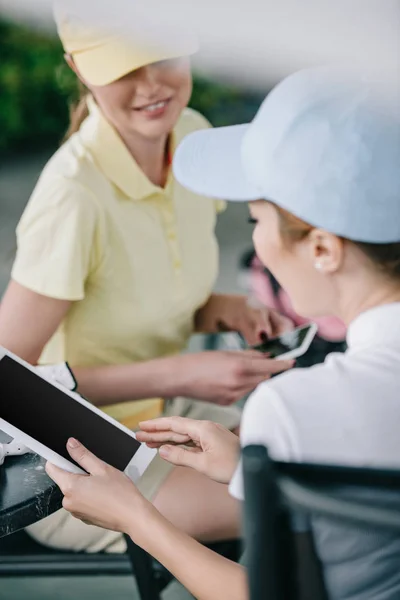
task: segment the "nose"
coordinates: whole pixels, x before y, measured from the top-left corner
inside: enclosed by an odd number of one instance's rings
[[[153,65],[146,65],[135,72],[136,89],[136,93],[147,98],[156,97],[161,87],[161,82],[159,81],[157,68]]]

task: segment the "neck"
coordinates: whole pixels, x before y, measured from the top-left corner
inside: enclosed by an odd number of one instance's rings
[[[396,302],[400,302],[400,284],[396,282],[389,282],[385,279],[373,278],[369,285],[361,286],[352,290],[352,292],[347,299],[343,301],[337,315],[347,326],[359,315],[368,310],[380,306]]]
[[[167,153],[166,153],[169,135],[166,134],[156,139],[148,139],[143,137],[138,134],[128,134],[118,131],[121,137],[130,153],[137,163],[143,172],[152,183],[160,187],[164,187],[167,181],[169,166],[166,159]]]

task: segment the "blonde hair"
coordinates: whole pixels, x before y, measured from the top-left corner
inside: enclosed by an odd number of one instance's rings
[[[80,128],[85,119],[89,116],[89,111],[87,105],[87,100],[89,93],[86,87],[80,82],[78,82],[78,99],[70,103],[69,110],[69,125],[64,137],[63,142],[67,141],[71,136],[77,132]]]

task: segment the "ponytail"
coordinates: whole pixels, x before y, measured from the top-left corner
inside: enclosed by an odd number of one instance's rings
[[[81,84],[79,84],[79,92],[78,99],[70,104],[69,111],[69,126],[63,140],[65,142],[74,134],[79,130],[83,122],[89,115],[89,111],[87,105],[88,92],[86,88]]]

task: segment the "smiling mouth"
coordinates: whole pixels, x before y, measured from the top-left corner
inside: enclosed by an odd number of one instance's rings
[[[171,99],[169,99],[171,98],[159,101],[140,107],[134,107],[134,110],[142,112],[155,112],[164,109],[169,103]]]

